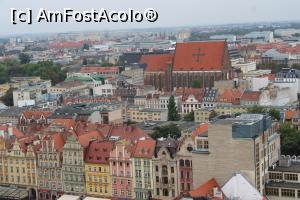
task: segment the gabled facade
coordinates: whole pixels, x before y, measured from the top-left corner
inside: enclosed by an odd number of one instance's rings
[[[131,159],[133,148],[132,144],[131,146],[127,141],[118,141],[115,145],[114,149],[110,152],[110,160],[111,178],[112,184],[111,182],[112,197],[118,199],[134,199],[133,186],[132,161],[132,157]]]
[[[26,144],[22,141],[15,140],[15,141],[5,148],[5,141],[1,138],[0,146],[1,150],[0,159],[0,173],[2,178],[0,178],[0,185],[12,185],[18,187],[24,187],[28,189],[32,197],[36,197],[37,183],[37,167],[35,151],[36,147],[32,144],[30,139],[30,144]]]
[[[170,138],[165,139],[157,141],[154,155],[152,159],[153,164],[154,188],[154,192],[153,197],[159,199],[170,200],[175,198],[178,194],[178,186],[177,179],[178,181],[177,162],[175,156],[177,149],[177,140]]]
[[[192,159],[192,155],[191,151],[193,150],[194,143],[192,138],[190,134],[188,133],[182,133],[182,135],[178,149],[178,152],[176,153],[177,167],[178,181],[179,193],[182,194],[186,194],[193,189],[193,173],[192,169],[193,165]]]
[[[136,145],[133,156],[133,179],[135,198],[137,200],[145,200],[150,198],[153,194],[153,170],[152,157],[154,154],[155,147],[156,141],[155,141],[151,139],[147,139],[145,140],[139,140]]]
[[[20,117],[19,122],[19,126],[20,130],[25,131],[29,125],[35,124],[38,125],[44,125],[48,124],[48,119],[47,121],[49,114],[50,116],[50,112],[32,111],[24,111]]]
[[[110,169],[109,156],[111,151],[113,147],[113,143],[109,141],[92,141],[89,146],[87,152],[85,156],[85,171],[86,191],[88,196],[103,197],[111,197],[111,184]]]
[[[38,195],[40,200],[50,200],[55,199],[59,197],[63,194],[62,173],[61,168],[62,170],[62,149],[65,142],[62,135],[58,134],[52,135],[47,135],[42,138],[41,143],[41,147],[37,154],[38,164]]]
[[[62,169],[63,189],[65,194],[70,194],[77,195],[81,196],[85,194],[85,188],[84,167],[84,149],[79,142],[76,136],[72,135],[69,135],[66,140],[66,143],[63,148],[63,160]]]

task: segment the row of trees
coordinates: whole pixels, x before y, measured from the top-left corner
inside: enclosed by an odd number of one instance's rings
[[[67,71],[62,69],[60,65],[56,64],[55,64],[51,61],[42,61],[35,64],[27,63],[23,63],[28,61],[26,57],[25,59],[26,55],[24,58],[20,59],[20,62],[16,61],[11,61],[1,62],[0,65],[0,84],[2,84],[8,82],[10,77],[19,76],[39,76],[43,79],[47,79],[51,80],[53,84],[59,83],[65,79]]]

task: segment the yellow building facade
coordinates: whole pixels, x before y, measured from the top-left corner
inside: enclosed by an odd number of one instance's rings
[[[100,164],[85,163],[85,169],[86,185],[86,189],[87,195],[91,196],[100,197],[110,197],[111,195],[111,188],[110,171],[110,167],[108,163],[108,165]]]
[[[112,148],[113,144],[109,141],[93,141],[89,146],[89,148],[85,157],[85,170],[86,188],[86,192],[88,196],[99,197],[111,197],[111,182],[110,173],[109,154]]]
[[[7,149],[5,145],[5,140],[1,138],[0,141],[0,184],[5,185],[11,185],[25,187],[34,190],[36,196],[37,182],[37,166],[35,154],[34,149],[32,145],[28,145],[25,147],[21,148],[21,144],[17,140],[12,144],[11,148]]]

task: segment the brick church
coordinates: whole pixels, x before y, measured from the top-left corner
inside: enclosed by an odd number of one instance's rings
[[[174,53],[143,55],[140,60],[140,64],[146,66],[145,75],[145,85],[153,85],[156,89],[164,91],[172,91],[174,87],[191,87],[195,81],[200,82],[201,87],[213,87],[214,81],[219,80],[225,80],[232,79],[233,73],[231,66],[229,52],[225,41],[199,41],[195,42],[191,42],[177,43]]]

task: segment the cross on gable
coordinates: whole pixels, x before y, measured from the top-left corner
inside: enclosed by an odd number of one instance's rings
[[[191,55],[194,57],[196,57],[196,62],[199,62],[200,60],[201,55],[202,56],[206,56],[205,55],[204,53],[201,53],[201,48],[198,48],[198,52]]]

